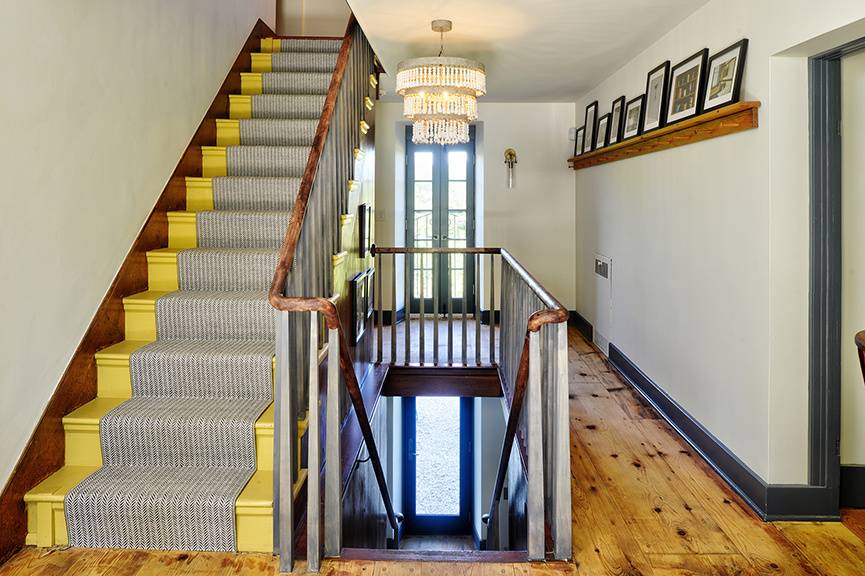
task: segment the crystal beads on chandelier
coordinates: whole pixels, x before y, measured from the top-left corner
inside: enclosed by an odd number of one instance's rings
[[[404,97],[404,116],[413,121],[413,142],[420,144],[426,143],[447,144],[465,143],[469,141],[469,123],[477,119],[477,97],[486,94],[486,77],[483,65],[471,60],[449,57],[434,57],[408,60],[399,64],[397,76],[397,93]]]

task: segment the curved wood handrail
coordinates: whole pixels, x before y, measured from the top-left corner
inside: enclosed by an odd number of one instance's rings
[[[328,329],[336,329],[339,340],[339,362],[340,370],[344,377],[347,390],[359,424],[384,504],[389,523],[396,534],[399,532],[399,521],[391,500],[380,458],[358,380],[355,372],[346,337],[339,320],[336,303],[340,295],[335,295],[330,298],[316,297],[291,297],[279,296],[270,298],[271,304],[278,310],[296,312],[301,311],[316,312],[322,315]]]

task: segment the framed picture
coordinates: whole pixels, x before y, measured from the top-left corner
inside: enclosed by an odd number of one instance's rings
[[[705,87],[705,73],[708,56],[708,49],[704,49],[684,60],[671,69],[670,94],[668,101],[667,123],[671,123],[695,116],[702,111],[702,103]]]
[[[740,92],[748,44],[748,39],[743,39],[731,46],[711,56],[708,61],[707,70],[707,86],[702,107],[703,112],[715,109],[727,104],[738,102],[740,98]]]
[[[585,136],[585,126],[576,129],[575,141],[575,145],[574,156],[580,156],[583,152]]]
[[[375,268],[370,268],[365,272],[366,294],[366,317],[368,318],[373,315],[375,307],[375,294],[374,290],[375,284],[374,280],[376,271]]]
[[[594,101],[586,107],[585,118],[585,135],[583,152],[589,152],[594,149],[596,128],[598,109],[598,102]]]
[[[365,331],[367,316],[368,299],[367,296],[367,282],[366,278],[368,271],[359,273],[353,277],[350,283],[352,301],[352,337],[354,342],[359,342]]]
[[[372,216],[371,206],[367,204],[360,204],[357,212],[359,231],[359,257],[364,258],[369,254],[371,245],[371,214]]]
[[[643,130],[643,124],[645,109],[645,95],[641,95],[625,103],[624,124],[622,138],[624,140],[635,137],[641,134]]]
[[[643,132],[647,132],[662,127],[666,122],[667,99],[670,70],[670,61],[666,61],[648,73],[644,108],[645,106],[643,128]]]
[[[608,133],[610,125],[610,113],[607,113],[599,118],[596,133],[595,149],[599,149],[605,147],[607,144]]]
[[[622,131],[624,124],[623,119],[624,121],[625,96],[622,96],[612,102],[611,116],[609,126],[608,146],[619,142],[622,138]]]

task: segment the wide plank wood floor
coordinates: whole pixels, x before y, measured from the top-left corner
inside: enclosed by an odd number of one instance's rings
[[[571,574],[599,576],[758,575],[769,574],[827,576],[865,575],[865,512],[844,510],[844,523],[763,523],[660,418],[612,371],[597,351],[574,330],[570,332],[570,390],[574,563],[478,564],[431,562],[324,561],[323,575],[404,576],[465,574],[499,576]],[[167,575],[273,575],[277,564],[270,555],[65,549],[48,550],[25,548],[0,568],[0,575],[117,575],[132,576]],[[299,563],[297,572],[305,572],[305,564]]]

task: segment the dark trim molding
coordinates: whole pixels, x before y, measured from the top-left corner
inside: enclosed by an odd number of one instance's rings
[[[575,310],[571,310],[569,313],[569,324],[575,327],[589,342],[593,342],[593,328],[592,324]]]
[[[609,345],[609,362],[635,390],[641,394],[652,406],[700,455],[749,506],[764,520],[835,520],[839,518],[837,500],[832,501],[832,491],[820,486],[794,485],[768,485],[721,442],[706,429],[614,345]]]
[[[383,310],[382,313],[383,324],[388,326],[392,324],[392,320],[393,314],[391,310]],[[396,311],[396,315],[397,323],[402,322],[405,316],[405,308],[401,308]]]
[[[481,320],[482,324],[490,325],[489,324],[490,315],[489,310],[482,310],[481,315]],[[496,324],[500,324],[501,320],[500,319],[501,315],[500,310],[496,310],[494,316]]]
[[[841,467],[840,484],[840,506],[846,508],[865,508],[865,466],[857,465],[845,465]]]

